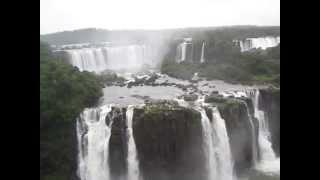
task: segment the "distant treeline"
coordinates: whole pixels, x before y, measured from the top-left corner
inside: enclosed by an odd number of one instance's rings
[[[212,39],[217,40],[222,40],[243,39],[248,37],[271,36],[280,36],[280,26],[226,26],[224,27],[213,27],[191,28],[172,29],[162,30],[113,30],[97,29],[93,28],[76,30],[72,31],[66,31],[49,34],[41,35],[40,39],[51,44],[56,45],[68,44],[83,43],[96,43],[104,41],[115,42],[138,43],[150,42],[159,41],[168,41],[170,42],[180,38],[191,37],[195,40],[208,40]]]
[[[239,49],[234,48],[229,44],[225,42],[222,42],[211,47],[208,50],[206,62],[202,64],[198,62],[186,62],[176,63],[174,57],[169,54],[165,57],[161,68],[161,72],[180,79],[190,80],[196,72],[201,76],[211,80],[217,79],[227,81],[225,82],[248,84],[270,84],[280,87],[280,45],[264,50],[255,50],[248,52],[241,53]]]

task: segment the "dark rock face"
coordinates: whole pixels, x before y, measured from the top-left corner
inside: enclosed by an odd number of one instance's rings
[[[143,175],[144,180],[202,180],[206,179],[205,166],[205,154],[202,149],[202,134],[201,117],[200,113],[194,110],[177,106],[177,104],[172,102],[156,102],[148,104],[142,108],[138,108],[134,109],[133,122],[133,131],[140,163],[140,170]]]
[[[200,62],[201,56],[202,42],[200,41],[194,41],[193,44],[193,61],[196,62]]]
[[[278,157],[279,155],[280,157],[280,89],[274,89],[268,88],[270,89],[260,89],[260,99],[259,108],[265,111],[265,114],[267,119],[269,123],[269,129],[271,134],[271,138],[273,149]]]
[[[251,170],[248,174],[249,178],[249,180],[280,180],[280,174],[271,174],[260,172],[255,170]]]
[[[227,100],[227,98],[225,98],[222,96],[218,94],[211,94],[210,96],[206,96],[205,98],[205,102],[208,103],[225,103]]]
[[[227,130],[230,140],[230,144],[235,166],[236,173],[240,174],[241,173],[252,166],[253,160],[253,150],[252,145],[256,140],[253,139],[252,128],[249,118],[248,114],[248,110],[246,105],[244,101],[233,99],[229,99],[222,103],[218,104],[218,108],[220,112],[222,117],[225,121]]]
[[[110,170],[112,178],[115,180],[121,179],[122,176],[126,174],[127,170],[126,160],[127,158],[127,148],[126,127],[127,129],[126,122],[126,110],[125,108],[121,108],[113,107],[111,112],[108,115],[106,119],[106,123],[109,124],[112,117],[112,121],[113,119],[109,148],[109,158]]]
[[[183,96],[183,97],[185,101],[194,101],[198,99],[198,95],[194,94],[187,94]]]

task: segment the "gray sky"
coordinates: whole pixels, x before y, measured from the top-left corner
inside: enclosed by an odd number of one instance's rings
[[[109,29],[156,29],[186,27],[213,26],[234,25],[280,25],[280,0],[40,0],[40,32],[41,34],[67,30],[71,30],[91,27]]]

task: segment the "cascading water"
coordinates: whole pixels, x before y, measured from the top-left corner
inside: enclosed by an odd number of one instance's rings
[[[88,71],[99,72],[103,70],[106,66],[106,61],[101,49],[78,49],[76,50],[69,50],[65,51],[70,55],[70,63],[74,66],[78,67],[80,71],[86,70]]]
[[[192,61],[193,53],[193,46],[191,41],[193,40],[190,38],[184,38],[183,43],[182,41],[179,45],[178,43],[176,54],[176,62],[180,63],[181,62],[186,61],[190,61],[188,62]]]
[[[248,51],[252,49],[259,48],[264,49],[264,50],[270,47],[274,47],[278,45],[280,43],[280,39],[279,35],[278,37],[267,36],[269,37],[248,38],[244,40],[235,40],[234,42],[238,43],[241,49],[241,52]]]
[[[106,105],[98,108],[89,109],[85,109],[81,115],[77,122],[77,131],[79,155],[78,156],[78,175],[81,180],[109,180],[110,176],[108,160],[109,152],[109,143],[111,132],[112,120],[109,125],[106,125],[105,120],[107,115],[111,110],[111,105]]]
[[[208,180],[214,180],[217,173],[216,170],[217,169],[216,166],[217,166],[215,157],[214,152],[212,132],[212,129],[210,121],[206,114],[205,110],[201,108],[199,111],[201,114],[201,122],[203,131],[204,145],[204,149],[206,154],[207,160],[207,166]]]
[[[201,54],[200,63],[204,63],[205,61],[204,55],[205,47],[206,43],[204,41],[202,45]]]
[[[232,158],[230,145],[226,127],[224,119],[221,117],[220,113],[216,107],[213,107],[212,110],[213,119],[212,122],[213,135],[214,144],[213,142],[215,154],[218,165],[219,168],[217,172],[216,179],[226,180],[230,180],[234,179],[233,172],[233,162]]]
[[[255,130],[255,126],[253,122],[253,118],[251,114],[248,106],[246,102],[243,103],[245,104],[248,114],[249,122],[251,127],[250,130],[251,128],[252,142],[252,158],[253,164],[255,167],[258,161],[258,154],[256,141],[257,139]]]
[[[204,147],[207,158],[207,164],[208,180],[213,180],[217,179],[222,180],[234,180],[235,178],[233,172],[233,162],[230,145],[229,139],[224,119],[221,116],[219,110],[215,107],[209,107],[212,111],[212,121],[211,123],[203,107],[198,107],[196,108],[201,114],[201,122],[203,130],[204,143]],[[203,103],[203,99],[200,98],[198,101],[203,105],[206,103]]]
[[[182,43],[181,45],[180,43],[181,51],[181,57],[180,62],[187,60],[186,59],[186,46],[187,44],[186,43]]]
[[[83,70],[99,73],[105,70],[109,70],[131,72],[135,72],[140,70],[146,65],[153,67],[157,65],[158,61],[156,57],[156,53],[153,47],[149,47],[145,45],[129,45],[125,46],[112,46],[96,48],[88,48],[68,50],[63,50],[68,53],[70,57],[70,63],[74,66],[78,67],[80,71],[85,71]]]
[[[127,159],[128,169],[128,176],[127,180],[139,180],[141,179],[140,175],[139,166],[139,162],[137,157],[137,153],[136,146],[133,134],[133,125],[132,123],[134,106],[129,105],[127,109],[126,114],[128,129],[127,128],[128,136],[128,155]]]
[[[260,153],[260,160],[256,167],[259,170],[270,173],[280,173],[280,158],[277,158],[272,148],[272,144],[270,140],[270,133],[268,125],[268,121],[266,120],[264,111],[260,110],[259,107],[259,90],[255,90],[253,94],[252,98],[254,109],[254,117],[258,119],[259,127],[259,133],[258,138]]]

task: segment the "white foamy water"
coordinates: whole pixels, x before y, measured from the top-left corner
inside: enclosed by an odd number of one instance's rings
[[[195,107],[201,114],[201,122],[203,131],[204,143],[204,149],[206,154],[207,160],[207,164],[208,180],[235,180],[236,178],[233,173],[233,162],[230,145],[229,139],[226,128],[225,121],[221,116],[219,110],[215,107],[209,107],[212,111],[212,121],[211,123],[203,107]],[[201,97],[197,101],[198,105],[207,105],[203,101],[205,100]]]
[[[146,67],[150,68],[154,68],[158,66],[161,60],[161,51],[163,51],[162,47],[158,47],[150,45],[145,45],[131,44],[133,45],[114,46],[110,46],[95,48],[87,48],[67,50],[62,50],[69,54],[69,60],[72,65],[78,67],[80,71],[87,71],[99,73],[105,70],[110,70],[122,72],[138,72]]]
[[[136,146],[133,134],[133,125],[132,123],[134,106],[130,106],[132,105],[128,106],[126,113],[126,115],[128,126],[127,133],[128,131],[128,155],[127,159],[128,171],[128,175],[127,180],[141,180],[139,168],[139,162],[137,157],[137,153]]]
[[[186,60],[186,53],[187,43],[184,42],[180,44],[177,46],[177,55],[176,60],[178,63]]]
[[[203,132],[204,144],[204,148],[207,160],[207,167],[208,179],[210,180],[214,180],[217,173],[217,169],[216,167],[217,165],[215,157],[213,144],[212,129],[210,121],[206,114],[205,110],[201,108],[199,111],[201,114],[201,121]]]
[[[108,127],[105,122],[106,115],[111,111],[111,105],[105,105],[98,108],[86,109],[83,112],[77,122],[77,131],[79,155],[78,156],[78,175],[81,180],[110,180],[110,174],[108,161],[109,155],[109,142],[111,134],[111,129],[112,123],[111,121]],[[85,125],[88,129],[86,130]]]
[[[233,169],[233,162],[230,145],[229,139],[226,128],[225,121],[221,116],[220,113],[216,107],[213,107],[212,110],[213,119],[211,125],[212,125],[213,133],[213,144],[214,148],[215,156],[218,166],[217,174],[215,179],[228,180],[232,180],[236,178],[234,178]]]
[[[237,40],[233,41],[239,43],[240,49],[241,47],[241,52],[248,51],[252,49],[259,48],[264,49],[264,50],[270,47],[274,47],[278,45],[280,42],[280,37],[267,36],[267,37],[249,38],[248,38],[244,40]]]
[[[206,44],[204,41],[202,45],[201,54],[200,63],[204,63],[205,61],[204,54],[205,50],[205,46]]]
[[[272,144],[270,139],[271,137],[270,131],[269,129],[268,122],[265,118],[265,116],[264,111],[260,110],[259,107],[259,90],[256,90],[253,97],[252,95],[254,110],[254,115],[256,119],[257,117],[259,124],[259,132],[258,139],[260,154],[260,161],[256,165],[256,169],[268,173],[275,173],[280,174],[280,158],[277,158],[272,148]]]

